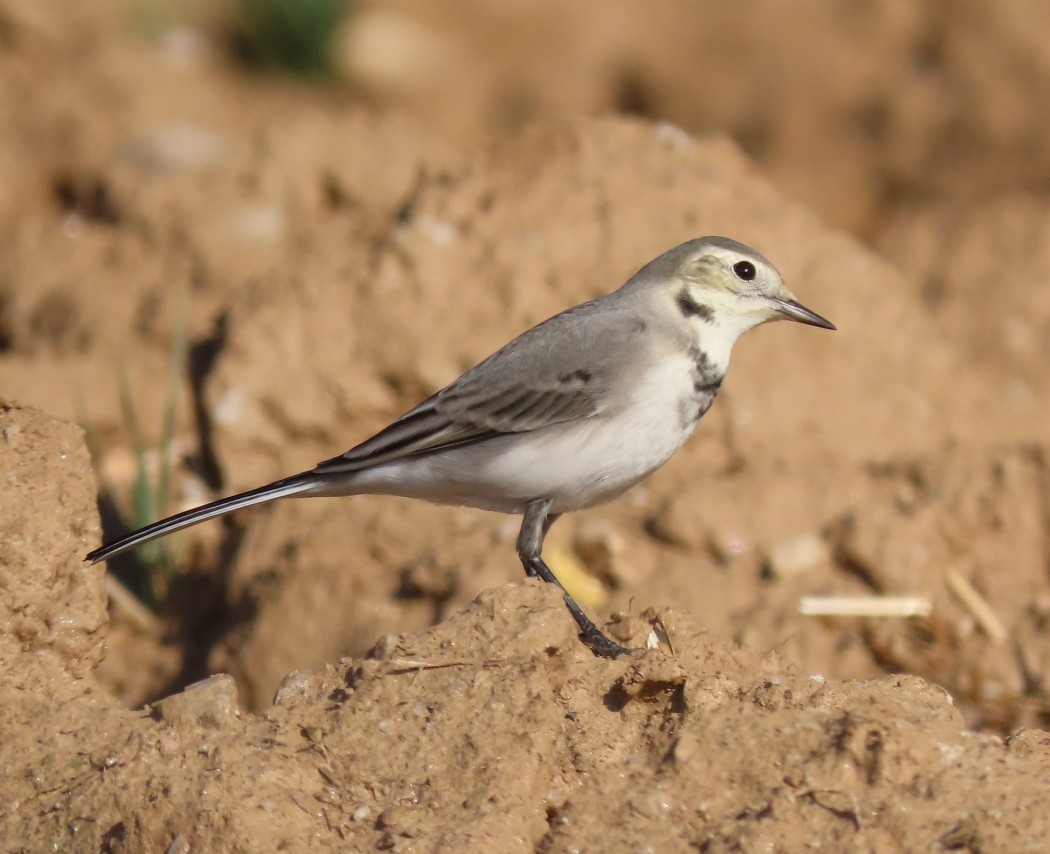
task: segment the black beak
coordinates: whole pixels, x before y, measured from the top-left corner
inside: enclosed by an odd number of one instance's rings
[[[778,300],[774,300],[777,311],[786,319],[821,328],[832,330],[837,329],[831,322],[794,300]]]

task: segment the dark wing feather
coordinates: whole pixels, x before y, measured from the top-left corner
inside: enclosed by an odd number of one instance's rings
[[[344,473],[415,455],[429,454],[503,434],[526,432],[599,414],[611,404],[613,397],[610,377],[619,374],[623,360],[630,358],[632,344],[642,346],[645,324],[632,314],[607,305],[601,313],[595,313],[596,302],[583,304],[534,327],[369,439],[344,454],[320,464],[313,471],[319,474]],[[609,338],[618,344],[610,349]]]
[[[494,434],[490,431],[482,431],[468,423],[458,424],[435,410],[433,396],[364,442],[339,456],[321,463],[313,471],[318,474],[331,474],[351,472],[393,460],[419,454],[431,452],[487,438]]]

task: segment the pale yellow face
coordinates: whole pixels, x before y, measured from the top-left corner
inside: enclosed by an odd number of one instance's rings
[[[799,304],[790,290],[786,287],[778,270],[760,254],[732,241],[700,242],[695,251],[683,259],[677,281],[673,285],[676,304],[684,316],[738,328],[742,331],[764,322],[779,319],[786,319],[826,328],[835,328],[828,321]]]
[[[770,296],[779,297],[788,294],[780,274],[764,257],[753,252],[747,252],[715,246],[708,246],[698,250],[686,263],[682,273],[683,277],[698,287],[716,292],[721,291],[739,297]]]

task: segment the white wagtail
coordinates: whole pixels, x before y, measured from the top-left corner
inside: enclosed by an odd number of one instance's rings
[[[164,519],[90,553],[86,559],[96,563],[159,537],[240,508],[287,497],[386,494],[524,515],[516,549],[527,575],[561,586],[540,555],[545,536],[559,515],[613,500],[665,463],[685,443],[721,388],[735,340],[747,329],[782,318],[832,330],[833,324],[797,302],[772,264],[747,246],[723,237],[705,237],[683,243],[650,262],[613,293],[569,309],[533,327],[365,442],[313,469]],[[598,654],[613,657],[628,650],[605,636],[566,592],[565,601],[581,632],[581,639]]]

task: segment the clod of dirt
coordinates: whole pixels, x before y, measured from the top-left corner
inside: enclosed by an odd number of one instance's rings
[[[105,569],[84,564],[84,556],[97,540],[99,529],[95,501],[96,489],[81,431],[75,426],[0,398],[0,519],[0,662],[8,674],[5,681],[26,679],[29,685],[43,660],[77,678],[85,677],[100,660],[107,621]]]
[[[236,684],[231,676],[224,674],[219,674],[188,686],[179,693],[170,696],[153,704],[152,708],[158,719],[176,727],[196,724],[217,729],[236,719],[238,713]]]

